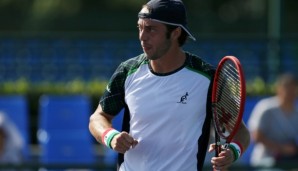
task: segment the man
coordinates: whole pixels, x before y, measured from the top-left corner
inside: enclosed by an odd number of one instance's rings
[[[297,95],[297,81],[293,74],[283,74],[277,79],[276,95],[274,96],[263,99],[256,105],[252,112],[251,116],[249,120],[248,125],[251,131],[253,140],[255,141],[255,145],[252,153],[251,160],[252,165],[257,166],[272,166],[276,164],[284,164],[282,163],[290,161],[293,163],[297,163],[298,159],[298,111],[295,106],[295,102]]]
[[[89,127],[92,134],[98,141],[120,153],[118,164],[120,171],[189,171],[202,170],[209,139],[211,118],[210,101],[210,88],[212,77],[215,69],[198,57],[183,51],[181,47],[185,42],[188,36],[195,41],[194,37],[187,28],[185,7],[181,0],[152,0],[143,6],[138,16],[139,37],[144,53],[120,64],[110,81],[97,109],[91,117]],[[213,168],[222,170],[230,166],[235,159],[230,148],[221,152],[219,157],[212,158]],[[125,108],[122,133],[110,127],[112,118],[123,108]],[[242,144],[244,151],[249,143],[249,134],[243,123],[235,139]],[[214,145],[210,145],[210,151],[214,150]]]

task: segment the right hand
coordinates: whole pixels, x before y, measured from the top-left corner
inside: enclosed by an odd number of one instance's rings
[[[131,148],[134,148],[138,143],[138,141],[136,140],[130,135],[126,132],[121,132],[112,139],[111,144],[112,149],[120,153],[124,153],[123,154]]]

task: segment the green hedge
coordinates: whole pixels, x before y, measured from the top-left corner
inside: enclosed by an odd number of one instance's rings
[[[1,83],[0,84],[0,94],[21,94],[25,95],[36,94],[80,94],[95,95],[93,94],[101,95],[103,92],[107,84],[107,81],[98,80],[94,80],[86,82],[78,79],[67,82],[53,82],[47,81],[35,83],[29,82],[28,80],[21,78],[21,79],[14,81],[9,81]]]
[[[99,80],[85,81],[78,79],[73,80],[68,82],[52,82],[48,81],[33,83],[25,79],[21,78],[21,79],[14,81],[9,81],[0,83],[0,94],[21,94],[25,95],[38,94],[85,94],[91,96],[101,96],[105,89],[107,84],[107,80]],[[250,80],[246,82],[247,95],[250,96],[269,95],[274,94],[274,89],[275,85],[270,83],[266,83],[265,81],[258,77],[257,76],[254,80]]]

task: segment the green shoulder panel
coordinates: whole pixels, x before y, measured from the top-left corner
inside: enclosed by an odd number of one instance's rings
[[[209,79],[210,80],[212,79],[215,72],[215,67],[212,65],[208,63],[201,58],[195,55],[188,52],[186,52],[186,54],[188,57],[186,63],[186,68],[192,71],[202,75]]]
[[[115,115],[120,112],[120,110],[124,107],[125,103],[124,99],[125,91],[124,86],[126,78],[133,73],[143,64],[149,63],[147,61],[146,55],[142,54],[138,56],[121,63],[116,70],[110,79],[110,80],[104,93],[100,100],[100,103],[102,108],[104,112],[111,115]]]

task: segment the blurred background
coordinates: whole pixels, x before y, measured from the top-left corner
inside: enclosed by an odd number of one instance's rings
[[[24,160],[18,168],[36,169],[47,168],[69,168],[69,165],[79,168],[93,167],[100,170],[114,163],[114,154],[97,144],[88,133],[88,118],[98,105],[99,98],[103,92],[109,78],[121,61],[136,56],[142,52],[138,39],[137,20],[137,13],[147,0],[0,0],[0,111],[5,111],[17,124],[25,141]],[[274,94],[274,82],[278,74],[286,72],[298,73],[298,26],[297,22],[298,14],[298,1],[290,0],[188,0],[184,2],[188,11],[188,24],[198,41],[188,41],[184,49],[200,56],[215,66],[223,56],[230,55],[237,56],[242,63],[247,81],[247,90],[248,100],[244,116],[246,122],[254,105],[260,98]],[[249,153],[239,165],[243,170],[250,168],[248,161]],[[76,141],[83,151],[76,151],[77,145],[69,146],[71,141]],[[82,139],[86,141],[90,139],[90,143],[83,147]],[[57,145],[66,142],[63,148]],[[91,154],[87,154],[88,148]],[[58,152],[60,147],[62,152]]]

